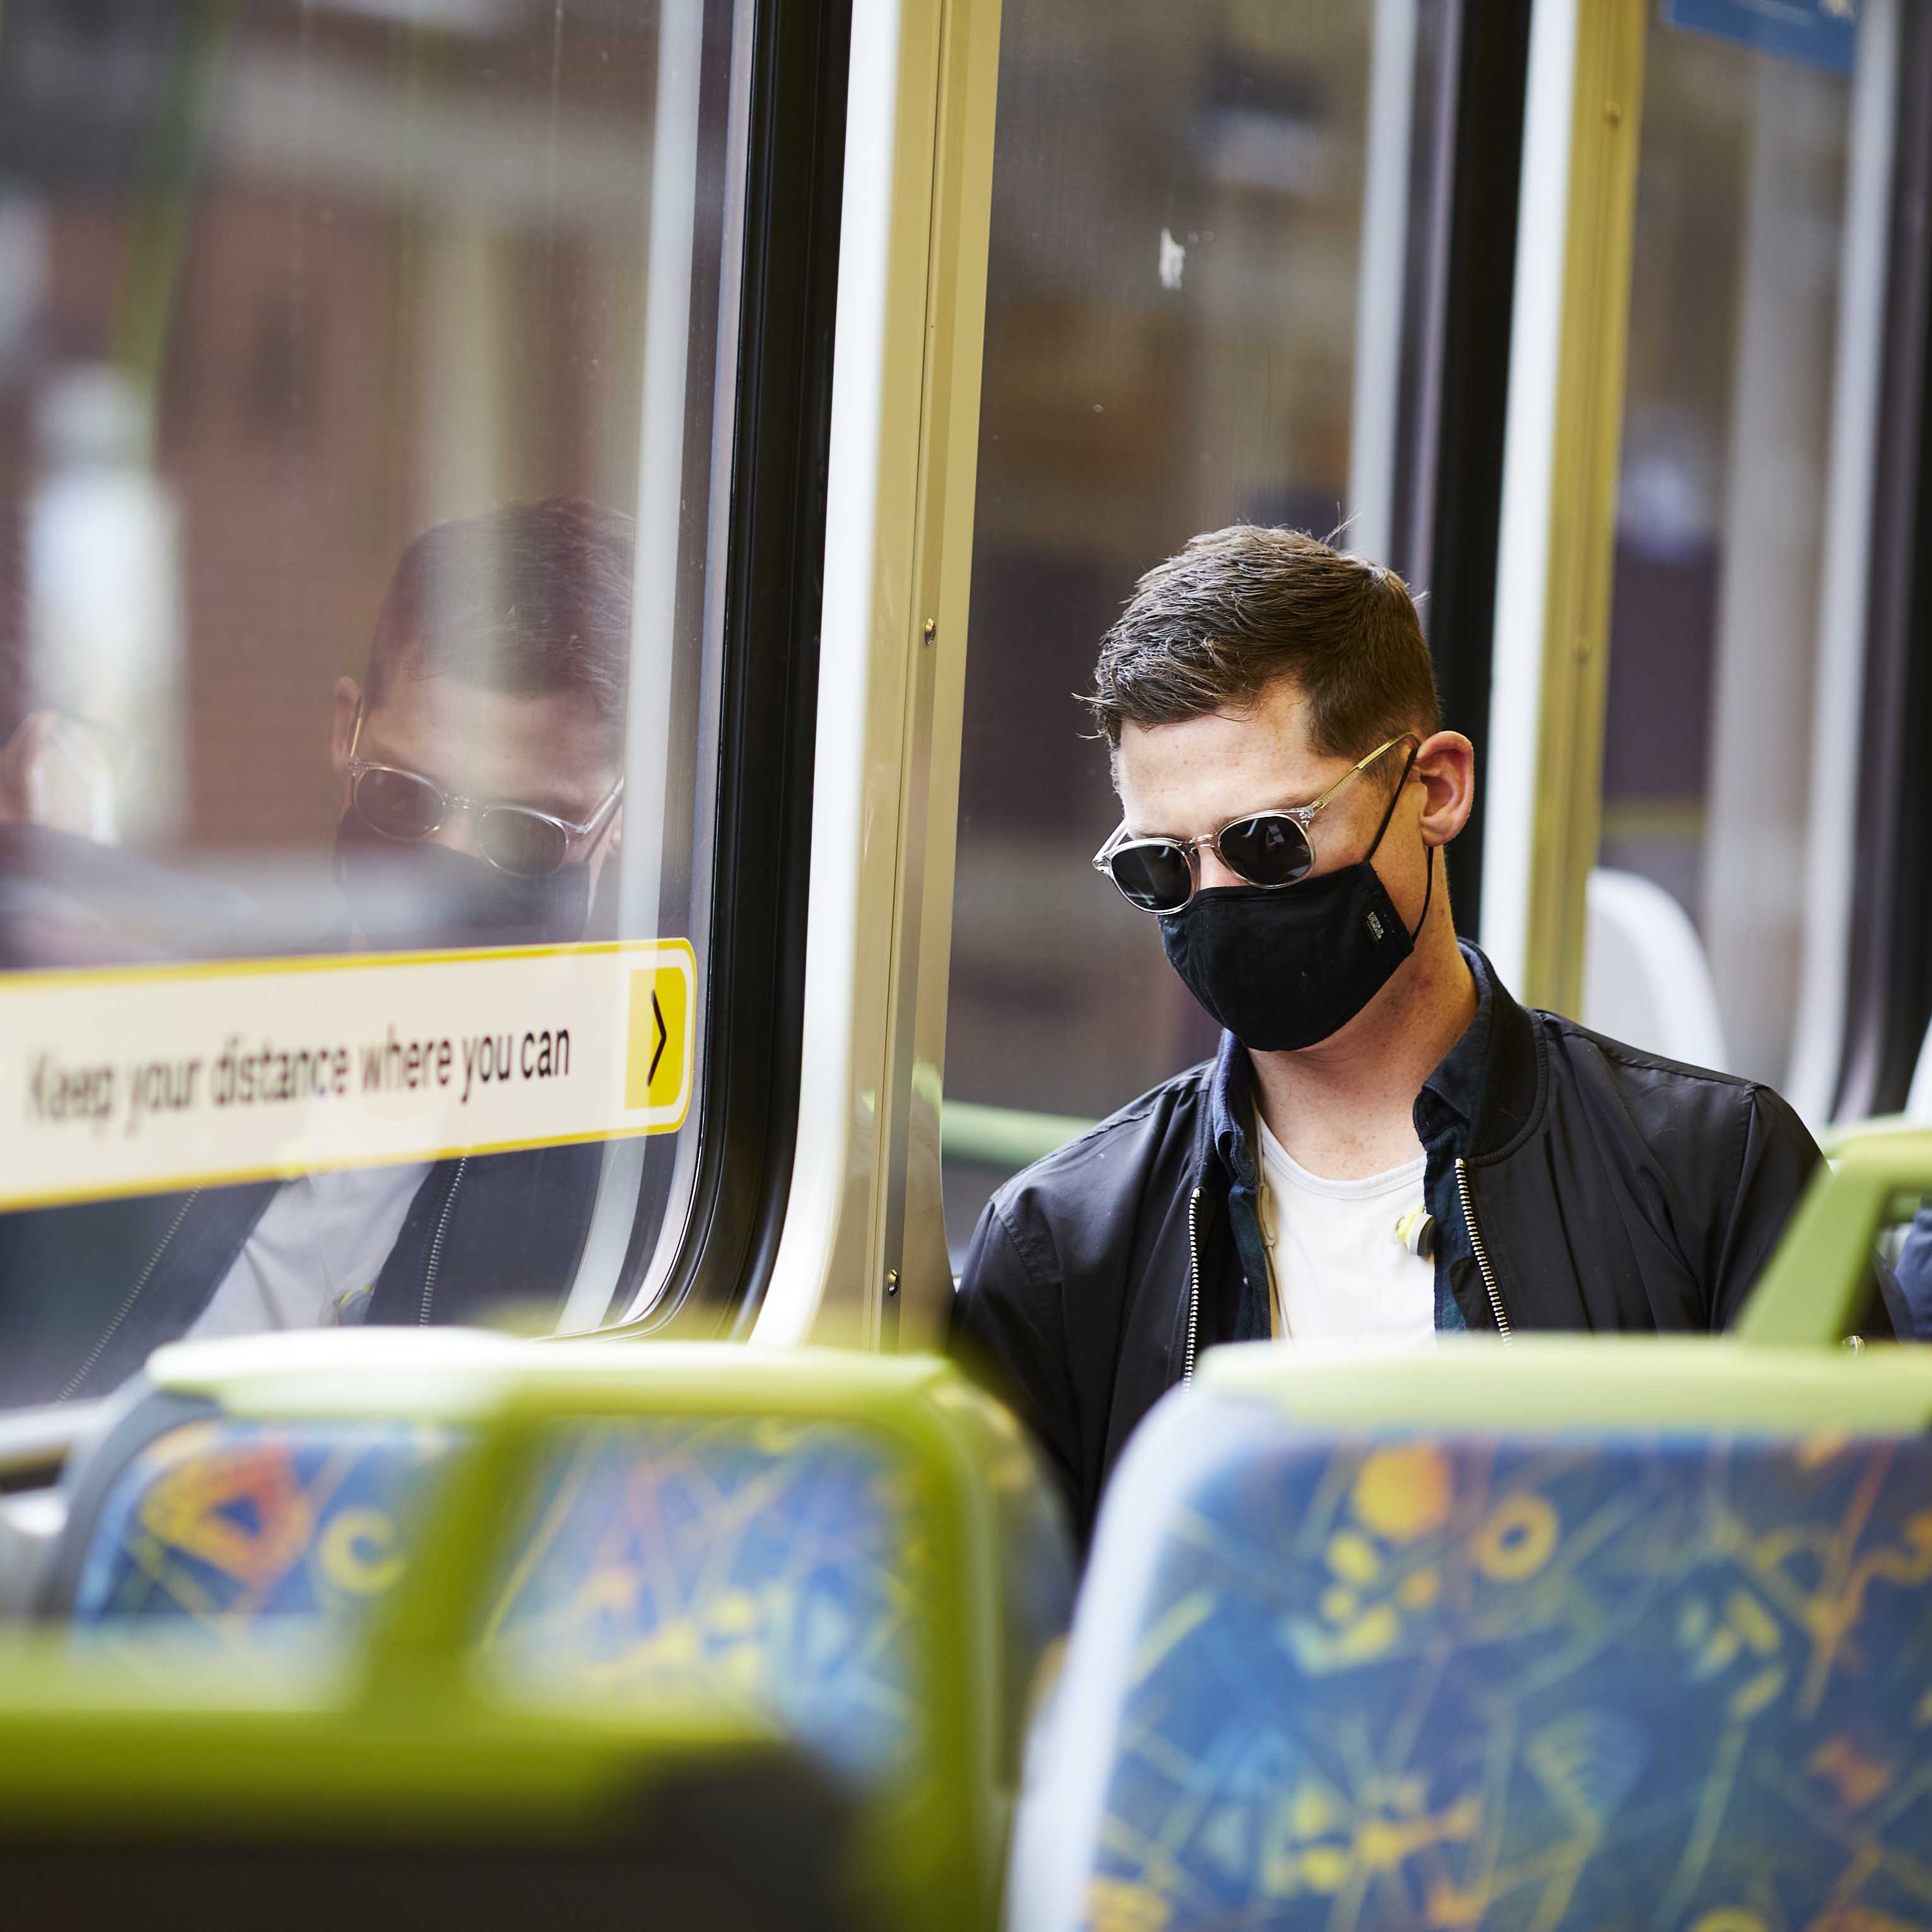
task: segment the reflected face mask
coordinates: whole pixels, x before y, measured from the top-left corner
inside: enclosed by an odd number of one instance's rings
[[[373,947],[380,950],[568,943],[582,939],[588,923],[591,898],[590,867],[568,862],[541,878],[520,877],[502,871],[482,859],[429,842],[400,844],[371,830],[352,810],[339,823],[334,854],[334,873],[357,927]]]
[[[1414,931],[1405,926],[1372,862],[1402,789],[1399,784],[1365,860],[1286,888],[1215,888],[1199,891],[1181,911],[1160,917],[1163,944],[1169,962],[1204,1010],[1247,1047],[1262,1052],[1296,1051],[1332,1036],[1364,1010],[1411,954],[1432,896],[1434,848],[1427,848],[1428,884]]]

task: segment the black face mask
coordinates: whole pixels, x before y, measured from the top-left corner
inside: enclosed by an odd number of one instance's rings
[[[433,842],[400,843],[372,830],[351,811],[340,820],[334,849],[334,874],[358,928],[374,947],[383,950],[568,943],[584,937],[590,905],[590,871],[584,864],[566,864],[550,875],[532,879],[504,872],[482,859]]]
[[[1434,848],[1428,848],[1428,886],[1414,932],[1405,927],[1372,863],[1402,788],[1399,782],[1366,859],[1283,890],[1245,886],[1199,890],[1186,908],[1160,918],[1164,947],[1171,964],[1204,1010],[1247,1047],[1264,1052],[1299,1050],[1328,1038],[1362,1011],[1412,953],[1432,895]]]

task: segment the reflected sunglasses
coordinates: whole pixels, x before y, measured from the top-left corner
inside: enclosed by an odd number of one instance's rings
[[[504,802],[477,800],[448,791],[424,773],[362,759],[356,754],[363,716],[358,706],[347,763],[352,806],[360,820],[382,836],[401,843],[422,842],[436,833],[453,813],[467,812],[475,815],[477,850],[495,868],[519,878],[549,877],[562,868],[574,844],[592,835],[610,818],[625,788],[620,776],[587,820],[578,824],[529,806]]]
[[[1316,860],[1310,831],[1317,815],[1350,783],[1396,746],[1412,740],[1420,749],[1420,740],[1408,732],[1384,742],[1309,805],[1270,809],[1244,816],[1208,835],[1192,838],[1130,837],[1124,822],[1094,856],[1094,869],[1106,874],[1130,904],[1156,915],[1178,913],[1190,903],[1198,887],[1198,852],[1210,847],[1226,868],[1250,885],[1273,890],[1292,886],[1308,876]]]

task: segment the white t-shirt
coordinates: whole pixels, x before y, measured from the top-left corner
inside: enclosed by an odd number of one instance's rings
[[[360,1318],[366,1292],[378,1277],[401,1231],[412,1200],[430,1170],[428,1163],[306,1175],[283,1184],[188,1336],[196,1339],[333,1325]]]
[[[1398,1223],[1424,1210],[1424,1156],[1364,1180],[1335,1180],[1312,1174],[1293,1160],[1257,1116],[1261,1162],[1260,1208],[1274,1288],[1274,1333],[1294,1341],[1351,1341],[1400,1349],[1435,1346],[1435,1269],[1430,1257],[1412,1253],[1398,1232]]]

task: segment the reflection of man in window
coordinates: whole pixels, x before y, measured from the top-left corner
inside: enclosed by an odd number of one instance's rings
[[[431,530],[410,548],[394,577],[378,623],[364,688],[346,677],[338,685],[332,756],[345,792],[335,862],[361,940],[381,948],[429,944],[560,941],[583,938],[598,874],[620,837],[624,703],[629,644],[631,544],[612,517],[580,505],[550,501]]]
[[[363,684],[344,678],[337,688],[332,754],[344,791],[334,864],[356,947],[571,941],[584,937],[605,862],[620,844],[633,543],[624,520],[586,504],[551,500],[431,529],[405,552],[385,599]],[[574,1272],[599,1171],[596,1147],[572,1147],[341,1173],[14,1215],[0,1224],[0,1400],[32,1401],[105,1392],[165,1340],[350,1322],[469,1322],[508,1306],[560,1308]]]

